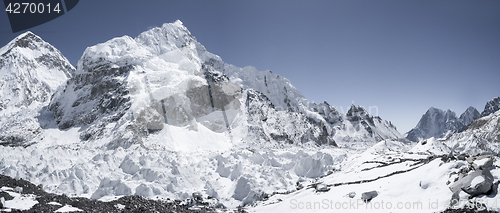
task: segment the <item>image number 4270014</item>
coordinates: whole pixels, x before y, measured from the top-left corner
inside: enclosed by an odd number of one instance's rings
[[[61,16],[68,12],[72,9],[78,4],[79,0],[4,0],[5,10],[8,16],[12,31],[15,33],[43,24]]]

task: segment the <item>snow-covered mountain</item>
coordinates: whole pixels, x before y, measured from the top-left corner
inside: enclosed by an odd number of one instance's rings
[[[45,102],[50,100],[50,96],[54,93],[58,86],[65,82],[71,75],[74,69],[68,61],[59,51],[36,35],[30,32],[27,32],[20,35],[0,49],[0,110],[4,110],[10,107],[17,108],[28,107],[34,102]]]
[[[471,123],[480,117],[481,117],[478,111],[478,110],[471,106],[468,108],[467,108],[465,112],[460,115],[459,120],[463,125],[463,128],[467,128]]]
[[[41,132],[41,128],[38,122],[35,118],[38,114],[38,110],[47,105],[51,97],[58,87],[64,83],[71,77],[75,69],[59,51],[36,35],[30,32],[26,32],[17,37],[0,49],[0,117],[0,144],[5,144],[14,146],[28,144]]]
[[[465,110],[466,111],[459,116],[461,117],[457,117],[455,113],[449,109],[445,111],[433,107],[429,108],[425,114],[421,118],[416,127],[411,130],[405,134],[406,138],[411,141],[418,141],[429,138],[433,137],[438,138],[445,138],[449,136],[454,133],[461,131],[472,123],[476,119],[480,117],[479,112],[475,108],[471,106]]]
[[[450,147],[452,147],[457,152],[482,153],[482,152],[493,153],[497,153],[500,151],[500,147],[498,144],[500,141],[500,124],[499,126],[500,118],[500,111],[496,111],[495,113],[482,117],[474,121],[465,131],[452,135],[447,141]]]
[[[496,153],[500,152],[500,146],[497,145],[500,141],[500,113],[499,102],[500,98],[496,97],[486,103],[485,110],[481,113],[481,117],[475,120],[462,132],[452,135],[447,141],[448,145],[453,148],[457,152],[480,153],[484,152],[489,153]]]
[[[391,122],[384,120],[377,116],[371,116],[363,107],[352,105],[346,114],[340,114],[335,107],[330,105],[326,101],[324,102],[313,106],[313,110],[321,115],[333,128],[335,132],[334,139],[340,143],[347,145],[353,142],[365,142],[370,141],[374,142],[381,141],[385,139],[398,139],[403,138],[394,125]]]
[[[345,152],[336,148],[336,142],[363,142],[372,144],[383,139],[397,139],[402,137],[391,123],[370,115],[361,107],[353,106],[345,116],[327,103],[317,105],[309,102],[287,79],[269,71],[258,71],[252,67],[239,68],[223,62],[220,57],[207,51],[179,20],[147,31],[134,38],[124,36],[87,48],[79,61],[75,71],[70,65],[63,69],[66,77],[49,88],[55,88],[72,76],[60,89],[51,89],[42,104],[24,117],[30,119],[37,131],[27,140],[31,146],[23,148],[0,147],[0,172],[8,176],[30,180],[51,192],[79,195],[95,199],[134,194],[150,197],[185,199],[196,193],[216,199],[221,205],[234,206],[252,202],[275,192],[293,190],[297,181],[321,177],[334,169],[334,162],[345,160]],[[8,132],[9,135],[27,133],[23,128]],[[45,57],[46,61],[40,59],[37,63],[46,64],[55,60],[51,57]],[[70,64],[65,60],[58,63],[64,65]]]
[[[481,114],[481,117],[487,116],[494,113],[499,110],[500,110],[500,97],[497,97],[487,102],[483,111]]]
[[[319,144],[328,144],[335,145],[335,139],[346,141],[378,141],[389,138],[395,139],[401,136],[391,124],[378,118],[369,116],[364,109],[352,108],[354,115],[347,114],[338,122],[332,122],[331,118],[322,116],[316,108],[285,78],[268,71],[261,72],[252,67],[239,68],[223,62],[220,57],[209,52],[201,45],[181,22],[177,22],[143,32],[135,39],[125,36],[88,48],[78,63],[75,77],[71,79],[65,89],[58,92],[50,105],[50,109],[55,113],[58,127],[64,129],[76,126],[85,126],[85,130],[81,130],[80,138],[85,141],[106,138],[108,148],[125,147],[151,139],[163,134],[173,134],[164,127],[187,127],[197,134],[206,130],[206,134],[223,134],[227,139],[220,143],[230,144],[229,139],[237,141],[280,141],[294,144],[313,141]]]

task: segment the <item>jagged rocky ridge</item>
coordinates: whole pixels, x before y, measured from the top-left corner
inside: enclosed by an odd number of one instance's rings
[[[500,97],[496,97],[486,103],[483,112],[479,113],[473,106],[467,108],[465,112],[461,114],[458,119],[453,111],[449,110],[445,111],[431,107],[422,117],[416,127],[404,135],[411,141],[419,141],[423,139],[427,139],[432,137],[439,138],[446,138],[455,133],[461,132],[469,128],[469,127],[476,119],[485,117],[494,113],[500,109]]]
[[[460,115],[458,118],[455,113],[449,109],[445,111],[432,107],[427,110],[427,111],[422,117],[415,128],[414,128],[405,134],[407,139],[411,141],[418,141],[432,137],[439,138],[447,137],[454,133],[459,132],[463,130],[468,126],[476,119],[480,117],[479,112],[473,107],[467,108],[465,112]]]
[[[488,101],[484,108],[483,112],[481,113],[481,117],[484,117],[494,113],[499,110],[500,110],[500,97],[497,97],[493,99],[489,101]]]

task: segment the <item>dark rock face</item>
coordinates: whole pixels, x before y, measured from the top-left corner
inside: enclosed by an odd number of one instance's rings
[[[80,133],[80,139],[85,140],[93,140],[101,137],[105,132],[105,126],[111,123],[116,122],[124,116],[131,105],[129,95],[129,90],[125,81],[130,71],[134,69],[134,66],[126,65],[120,67],[114,66],[112,67],[110,62],[103,59],[96,62],[88,61],[83,60],[82,67],[83,70],[76,74],[68,83],[64,89],[56,93],[49,106],[49,110],[53,112],[57,123],[60,129],[66,129],[75,126],[90,125]],[[140,135],[148,131],[134,126],[128,125],[126,129],[132,131],[134,136],[131,138],[124,138],[119,135],[115,135],[114,140],[112,144],[118,143],[126,147],[137,141]]]
[[[325,125],[322,121],[318,122],[299,112],[285,111],[277,111],[269,99],[263,94],[254,90],[246,90],[246,108],[248,115],[249,131],[249,135],[265,141],[273,140],[291,143],[314,141],[319,145],[326,144],[337,146],[335,142],[329,134]],[[263,128],[264,126],[268,128],[265,132]]]
[[[334,125],[339,123],[343,121],[342,117],[336,108],[325,101],[324,102],[313,106],[313,110],[319,114],[330,124]]]
[[[499,110],[500,110],[500,97],[497,97],[487,102],[487,104],[485,106],[484,110],[481,114],[480,116],[482,117],[487,116]]]
[[[452,206],[456,204],[459,198],[459,194],[462,190],[467,193],[473,197],[480,195],[489,194],[493,190],[494,182],[493,184],[494,178],[489,169],[492,165],[494,159],[490,156],[476,156],[472,157],[468,157],[466,161],[470,164],[466,167],[463,167],[454,181],[449,188],[453,193],[450,203]],[[476,164],[480,162],[480,165]]]
[[[454,133],[463,131],[475,120],[480,117],[478,112],[474,107],[470,107],[458,118],[454,112],[450,110],[445,111],[431,107],[421,118],[417,126],[408,132],[406,138],[412,141],[418,141],[423,139],[427,139],[433,137],[438,138],[447,137]]]

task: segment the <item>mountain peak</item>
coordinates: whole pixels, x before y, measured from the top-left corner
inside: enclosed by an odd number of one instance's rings
[[[406,138],[412,141],[417,141],[429,138],[434,137],[438,138],[445,137],[461,129],[462,129],[462,124],[458,120],[457,116],[453,111],[449,109],[445,111],[434,107],[430,107],[427,111],[421,118],[416,127],[411,130],[406,134]]]
[[[489,101],[487,103],[484,108],[483,112],[481,113],[481,117],[487,116],[494,113],[495,112],[499,110],[500,110],[500,97],[496,97]]]
[[[467,108],[464,113],[461,114],[459,119],[461,123],[463,123],[465,128],[466,127],[469,126],[472,122],[480,117],[480,112],[479,114],[478,110],[471,106]]]
[[[434,107],[430,107],[426,112],[427,113],[442,113],[440,114],[444,113],[444,111],[440,109]]]
[[[184,28],[183,22],[179,20],[177,20],[172,24],[178,25],[182,25]]]
[[[72,74],[74,68],[69,62],[58,50],[35,34],[29,31],[21,34],[0,49],[0,71],[3,75],[0,78],[0,110],[10,106],[18,107],[23,106],[27,107],[34,102],[44,102],[48,100],[57,87],[68,79]]]
[[[478,111],[474,107],[470,106],[458,118],[454,111],[448,109],[445,111],[434,107],[430,107],[427,111],[421,118],[419,122],[416,127],[412,129],[406,134],[406,138],[412,141],[419,141],[423,139],[427,139],[433,137],[438,138],[447,137],[453,133],[462,131],[468,126],[475,120],[480,117]]]

